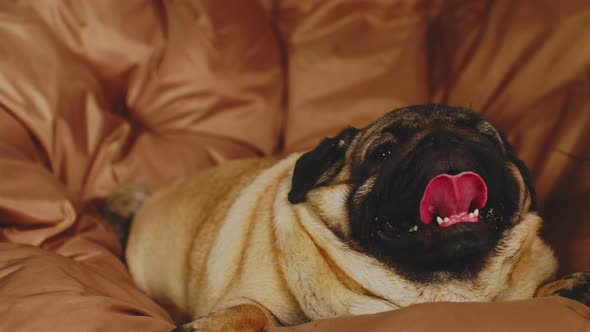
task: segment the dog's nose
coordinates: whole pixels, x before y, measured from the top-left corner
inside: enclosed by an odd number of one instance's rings
[[[421,144],[425,146],[431,147],[433,146],[452,145],[460,143],[461,138],[456,135],[452,133],[444,132],[440,132],[434,133],[428,135],[422,139]]]

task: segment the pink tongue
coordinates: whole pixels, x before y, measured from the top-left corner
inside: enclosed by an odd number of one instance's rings
[[[433,178],[427,186],[420,204],[420,213],[421,221],[426,224],[430,224],[436,216],[440,216],[441,218],[450,217],[464,212],[469,213],[484,206],[487,200],[487,187],[484,181],[478,174],[471,172],[464,172],[456,175],[441,174]]]

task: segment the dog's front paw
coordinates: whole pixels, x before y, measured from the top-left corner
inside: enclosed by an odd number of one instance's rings
[[[207,316],[198,319],[175,329],[174,332],[234,332],[240,331],[249,332],[262,332],[269,323],[266,313],[256,306],[246,304],[233,307],[213,313]]]
[[[572,299],[582,303],[590,307],[590,272],[579,272],[567,276],[561,279],[543,286],[538,292],[538,296],[547,296],[556,295]]]
[[[199,324],[198,321],[196,321],[191,322],[178,327],[171,332],[210,332],[221,331],[220,329],[216,329],[211,326],[207,326],[207,324]]]
[[[215,332],[228,331],[232,332],[235,331],[239,331],[236,327],[233,321],[222,317],[217,317],[214,315],[201,318],[176,328],[173,332]]]

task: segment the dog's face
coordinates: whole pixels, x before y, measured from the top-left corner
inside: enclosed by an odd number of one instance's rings
[[[515,155],[505,138],[496,128],[476,114],[464,109],[437,105],[419,105],[391,112],[365,129],[347,128],[337,137],[324,140],[316,149],[305,154],[299,159],[295,168],[289,200],[293,203],[306,201],[326,218],[328,224],[339,236],[352,243],[357,249],[382,261],[412,280],[425,281],[442,274],[458,278],[467,277],[477,272],[494,252],[504,233],[520,221],[523,215],[536,208],[534,191],[526,167]]]

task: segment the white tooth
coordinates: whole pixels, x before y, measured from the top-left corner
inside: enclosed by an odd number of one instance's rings
[[[477,209],[473,212],[474,216],[479,216],[479,210]]]
[[[443,219],[439,216],[438,218],[437,216],[437,220],[438,224],[442,224],[443,223]]]
[[[474,213],[469,213],[469,217],[473,217],[472,218],[474,217]]]
[[[418,225],[414,226],[414,231],[417,231],[418,230],[418,226],[416,226]]]
[[[449,219],[450,218],[446,217],[442,220],[446,223],[449,222]]]

